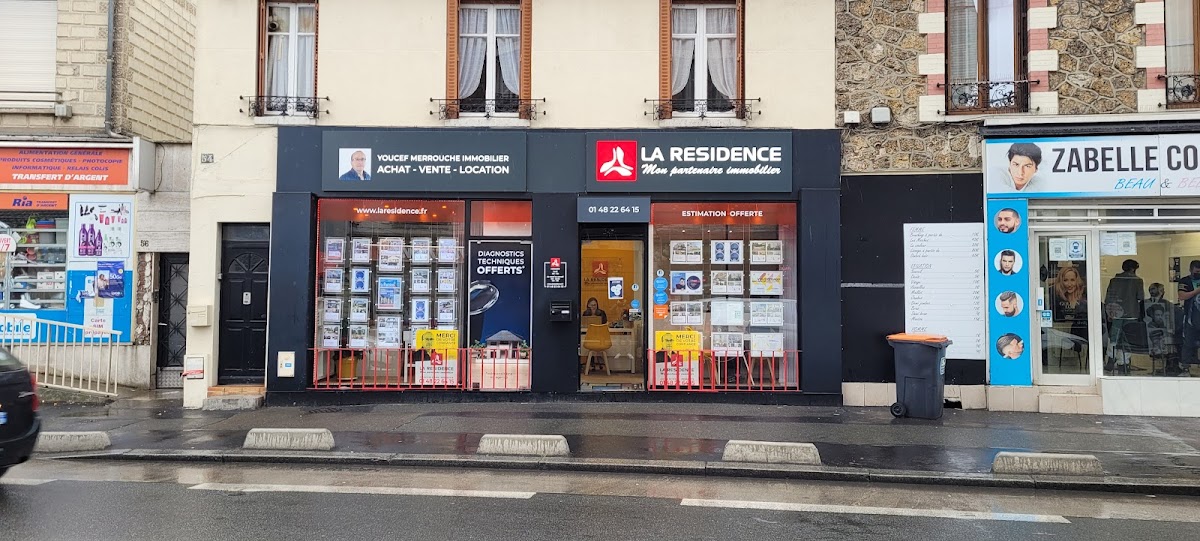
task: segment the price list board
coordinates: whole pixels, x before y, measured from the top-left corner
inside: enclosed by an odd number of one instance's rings
[[[911,333],[925,333],[945,335],[953,342],[947,352],[947,359],[986,359],[985,290],[985,258],[984,225],[979,223],[947,223],[943,224],[904,224],[905,270],[905,331]]]

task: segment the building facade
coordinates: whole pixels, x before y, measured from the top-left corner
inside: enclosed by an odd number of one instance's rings
[[[838,134],[833,123],[834,9],[826,3],[742,0],[719,2],[526,0],[482,3],[379,0],[348,5],[332,2],[223,2],[198,5],[196,78],[210,82],[196,93],[187,373],[184,406],[192,408],[240,383],[271,401],[405,399],[418,392],[463,396],[488,392],[549,394],[623,391],[695,399],[838,401],[842,372],[837,328]]]
[[[1194,148],[1200,141],[1197,119],[1194,6],[1192,2],[1101,2],[927,0],[923,2],[852,2],[838,5],[837,123],[844,129],[842,219],[845,404],[888,405],[896,384],[887,343],[880,337],[904,328],[948,333],[958,340],[945,367],[949,396],[968,408],[1052,412],[1195,416],[1200,381],[1196,377],[1190,310],[1192,244],[1197,238]],[[943,279],[932,280],[913,250],[915,224],[959,224],[958,234],[977,248]],[[987,283],[981,295],[953,297],[954,279]]]
[[[0,0],[0,223],[0,239],[5,245],[0,312],[45,320],[26,333],[7,332],[5,341],[60,346],[64,358],[88,353],[70,351],[72,347],[104,338],[115,344],[111,380],[117,384],[144,388],[181,385],[188,247],[193,38],[195,6],[187,0],[84,2],[61,0]]]

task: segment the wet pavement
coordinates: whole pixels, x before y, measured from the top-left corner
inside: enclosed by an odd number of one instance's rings
[[[703,539],[851,539],[868,541],[921,538],[932,541],[1036,539],[1047,538],[1104,541],[1195,539],[1198,498],[947,486],[880,485],[810,481],[601,473],[344,466],[79,461],[38,459],[14,469],[0,481],[0,514],[6,539],[87,540],[171,539],[178,540],[241,539],[252,531],[254,539],[521,539],[526,541],[572,539],[643,539],[691,541]],[[130,510],[160,520],[130,520]]]
[[[176,399],[127,399],[104,405],[48,405],[43,408],[46,431],[104,430],[110,434],[113,449],[239,450],[247,430],[254,428],[329,428],[334,434],[338,451],[386,453],[472,455],[484,433],[561,434],[567,438],[574,458],[719,461],[726,440],[814,442],[827,466],[962,473],[989,473],[994,455],[1002,450],[1097,454],[1110,476],[1121,477],[1200,480],[1200,420],[948,410],[941,420],[894,419],[885,408],[855,408],[711,404],[533,403],[406,404],[332,407],[275,407],[243,412],[211,412],[182,409]]]

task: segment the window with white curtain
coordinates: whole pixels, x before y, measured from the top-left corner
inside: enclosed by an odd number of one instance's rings
[[[947,10],[947,43],[949,106],[950,112],[967,110],[975,112],[997,109],[1009,111],[1023,102],[1028,87],[1023,82],[1027,77],[1023,65],[1025,47],[1021,30],[1026,4],[1024,0],[949,0]]]
[[[311,98],[315,97],[315,72],[316,8],[315,4],[269,3],[265,32],[267,36],[265,64],[263,71],[263,90],[267,97],[265,111],[269,114],[292,114],[298,112],[310,112],[315,106]]]
[[[671,33],[671,90],[673,111],[681,115],[721,113],[732,115],[737,94],[737,9],[732,5],[717,4],[713,5],[677,5],[672,7]]]
[[[458,85],[459,109],[462,114],[500,115],[516,115],[519,109],[520,83],[520,8],[515,6],[495,5],[463,5],[459,13]]]
[[[1193,107],[1200,104],[1200,94],[1197,90],[1200,86],[1200,76],[1197,71],[1200,66],[1200,52],[1196,46],[1197,17],[1200,17],[1200,0],[1165,0],[1165,40],[1167,87],[1167,106]]]

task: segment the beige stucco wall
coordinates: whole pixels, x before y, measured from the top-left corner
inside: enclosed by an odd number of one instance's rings
[[[204,355],[207,359],[204,380],[185,380],[184,407],[199,407],[206,395],[207,387],[216,383],[219,318],[219,289],[220,223],[265,223],[271,220],[271,201],[275,186],[277,141],[277,129],[249,127],[198,126],[195,132],[195,147],[201,152],[214,153],[214,163],[201,165],[197,154],[192,164],[194,175],[192,191],[188,307],[211,306],[211,326],[188,328],[187,355]]]
[[[532,98],[545,98],[544,114],[531,127],[578,128],[656,127],[643,100],[658,97],[658,2],[642,0],[533,1]],[[360,0],[353,3],[331,2],[321,6],[318,53],[318,96],[330,98],[321,105],[319,124],[357,126],[441,126],[429,98],[445,98],[445,3],[425,0]],[[834,96],[834,5],[822,0],[756,0],[746,9],[746,97],[762,99],[762,115],[752,118],[749,127],[831,128]],[[194,98],[196,124],[255,125],[255,120],[245,114],[249,102],[237,98],[255,93],[257,81],[256,10],[251,2],[211,2],[198,5],[196,80],[206,82]],[[580,31],[580,21],[587,21],[586,31]]]

